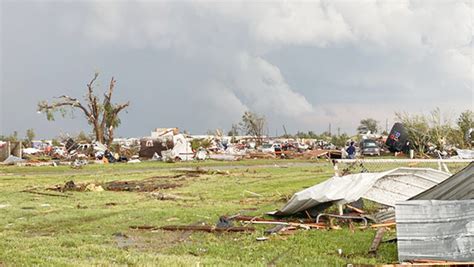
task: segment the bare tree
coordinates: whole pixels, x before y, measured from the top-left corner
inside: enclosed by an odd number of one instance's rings
[[[25,141],[24,139],[23,145],[26,147],[31,147],[32,145],[32,143],[36,135],[34,131],[35,130],[31,128],[26,130]]]
[[[230,136],[234,137],[239,135],[239,126],[236,124],[232,124],[231,128],[228,133],[228,136]]]
[[[443,150],[447,144],[448,138],[453,131],[454,131],[451,120],[447,115],[443,116],[440,109],[436,108],[429,114],[431,115],[429,119],[430,123],[430,131],[429,131],[431,142],[435,145],[438,150]]]
[[[91,125],[96,141],[100,142],[109,146],[113,141],[115,129],[119,126],[120,122],[119,113],[124,110],[129,106],[129,102],[121,104],[116,104],[111,101],[115,86],[116,80],[112,77],[107,91],[104,95],[102,101],[93,89],[99,74],[96,72],[92,79],[87,85],[87,93],[85,97],[85,104],[81,103],[78,99],[65,95],[59,96],[53,102],[41,101],[38,105],[38,111],[45,112],[48,120],[54,120],[54,114],[59,111],[64,117],[68,108],[72,110],[76,109],[82,111],[89,125]]]
[[[254,136],[258,145],[261,144],[263,135],[264,135],[264,131],[266,123],[266,121],[265,117],[249,111],[247,111],[242,115],[242,120],[239,124],[242,130],[242,131],[248,135]]]

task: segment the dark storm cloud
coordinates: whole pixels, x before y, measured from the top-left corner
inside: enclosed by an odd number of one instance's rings
[[[36,113],[36,102],[63,94],[78,96],[84,95],[85,85],[96,70],[101,73],[100,83],[103,89],[112,75],[118,79],[116,101],[131,100],[132,106],[124,118],[118,134],[125,136],[145,136],[152,128],[176,126],[198,134],[214,128],[229,128],[247,108],[263,114],[269,119],[271,133],[285,123],[290,130],[324,130],[331,121],[334,127],[352,132],[362,117],[374,117],[379,120],[392,119],[394,111],[426,112],[438,106],[449,113],[473,108],[472,65],[472,8],[468,2],[452,1],[377,1],[348,2],[344,1],[253,3],[249,2],[213,3],[187,1],[173,2],[115,2],[109,1],[79,2],[42,1],[34,2],[3,1],[2,6],[2,65],[0,121],[0,134],[7,134],[15,130],[23,132],[28,128],[36,129],[40,137],[50,137],[62,132],[77,132],[86,127],[84,120],[58,119],[55,123],[47,122],[43,115]]]

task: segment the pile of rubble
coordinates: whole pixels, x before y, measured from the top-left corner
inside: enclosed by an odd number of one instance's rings
[[[119,162],[136,163],[147,160],[170,162],[197,160],[213,160],[232,161],[246,159],[300,159],[304,160],[321,159],[335,159],[354,158],[345,151],[352,142],[356,150],[356,157],[363,157],[367,155],[378,156],[393,153],[398,156],[413,157],[413,153],[406,132],[401,124],[396,123],[387,137],[368,133],[356,137],[361,139],[360,143],[356,143],[349,139],[344,147],[338,147],[325,140],[274,137],[263,137],[259,139],[251,136],[224,136],[219,130],[213,135],[191,135],[180,132],[178,128],[158,128],[151,132],[150,136],[141,138],[118,138],[108,147],[98,142],[85,143],[77,141],[71,138],[65,138],[62,143],[54,145],[52,141],[33,141],[31,147],[23,148],[21,142],[0,142],[0,162],[7,164],[34,165],[50,165],[71,164],[75,168],[79,168],[88,163],[114,163]],[[448,147],[443,151],[437,151],[435,146],[426,143],[428,150],[425,154],[438,158],[474,159],[474,150],[458,149],[454,147]]]

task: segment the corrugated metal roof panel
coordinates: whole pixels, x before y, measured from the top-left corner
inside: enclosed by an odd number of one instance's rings
[[[280,216],[292,214],[316,207],[324,203],[328,203],[338,201],[341,203],[347,203],[355,201],[362,197],[372,200],[385,205],[394,206],[396,201],[406,200],[410,197],[423,191],[449,177],[449,174],[439,171],[427,168],[398,168],[386,172],[376,173],[362,173],[349,175],[341,177],[333,177],[324,182],[295,193],[283,208],[272,214]]]
[[[474,204],[474,200],[453,200],[449,201],[427,200],[414,200],[396,203],[396,217],[399,261],[403,261],[417,259],[426,259],[460,261],[474,261],[474,209],[472,208]]]
[[[474,161],[465,168],[459,172],[453,175],[447,179],[443,182],[417,195],[412,198],[414,200],[457,200],[474,199]]]
[[[379,179],[362,197],[385,205],[394,206],[397,201],[406,200],[412,196],[416,195],[430,188],[448,178],[449,174],[429,169],[414,169],[411,173],[409,169],[402,169],[404,170],[394,172]]]

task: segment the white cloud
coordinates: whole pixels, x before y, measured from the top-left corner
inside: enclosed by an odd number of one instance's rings
[[[312,112],[312,107],[302,94],[294,92],[286,82],[278,68],[263,59],[259,57],[253,57],[246,54],[240,54],[235,67],[232,72],[232,88],[235,94],[239,96],[246,105],[252,109],[261,112],[282,116],[282,115],[295,118],[306,113]]]
[[[268,6],[267,5],[261,6],[262,12],[253,16],[255,26],[254,30],[255,38],[271,45],[275,43],[303,45],[313,45],[326,46],[330,44],[353,38],[349,25],[347,25],[343,17],[333,6],[324,4],[319,1],[313,2],[286,2]]]

